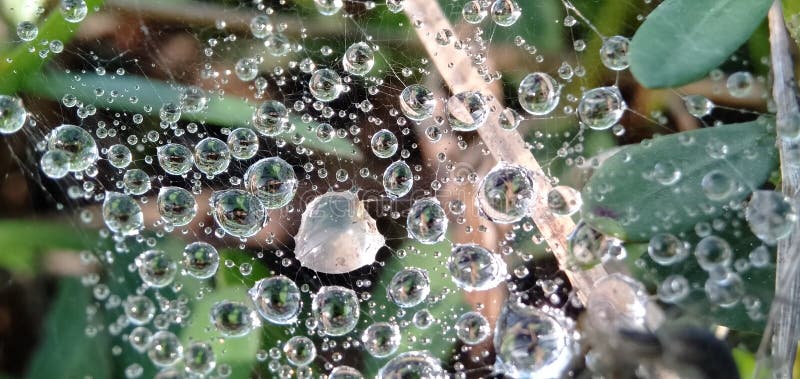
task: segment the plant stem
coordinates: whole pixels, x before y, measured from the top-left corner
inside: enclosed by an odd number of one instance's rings
[[[796,223],[789,237],[779,242],[777,252],[776,294],[770,314],[770,322],[764,336],[772,334],[769,325],[774,325],[775,338],[772,345],[776,378],[791,378],[798,338],[800,334],[800,325],[797,321],[800,317],[800,281],[795,273],[800,262],[800,225]],[[777,110],[777,125],[783,124],[789,116],[798,112],[797,90],[794,78],[792,60],[789,49],[789,39],[783,16],[781,1],[775,0],[769,12],[770,45],[773,74],[773,96]],[[800,204],[800,170],[787,164],[786,151],[798,143],[780,138],[781,130],[778,128],[783,193],[795,204]]]
[[[610,273],[605,266],[599,265],[589,270],[574,270],[569,268],[568,235],[574,230],[575,225],[571,218],[554,215],[547,206],[547,195],[552,187],[547,175],[529,150],[518,132],[504,130],[497,124],[497,116],[503,107],[496,97],[492,97],[489,106],[491,113],[486,123],[477,130],[483,142],[497,161],[511,163],[523,166],[532,172],[537,194],[531,213],[531,217],[569,279],[580,300],[585,304],[595,282]],[[480,91],[485,94],[491,93],[491,83],[487,83],[472,65],[471,60],[464,50],[456,49],[453,43],[443,46],[435,41],[434,35],[444,29],[455,30],[443,13],[437,1],[425,0],[406,0],[404,9],[425,49],[452,93],[458,93],[466,91]],[[648,316],[648,321],[656,319]]]

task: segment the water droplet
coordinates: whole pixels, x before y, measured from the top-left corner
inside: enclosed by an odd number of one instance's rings
[[[490,333],[490,326],[488,321],[480,312],[466,312],[457,319],[455,323],[456,336],[463,342],[468,345],[475,345],[484,341]]]
[[[135,260],[139,275],[143,282],[147,285],[154,288],[162,288],[167,286],[172,283],[177,271],[177,264],[161,250],[152,249],[144,252],[137,256]]]
[[[710,114],[714,106],[714,105],[709,99],[704,96],[700,95],[691,95],[684,97],[684,103],[688,112],[696,117],[701,118]]]
[[[131,169],[126,171],[123,177],[123,183],[126,193],[133,195],[141,195],[147,192],[151,189],[151,184],[149,175],[141,169]]]
[[[427,297],[430,291],[430,281],[427,271],[417,268],[406,268],[397,272],[390,281],[387,286],[387,295],[389,299],[402,308],[409,308],[417,305],[423,302]]]
[[[259,199],[266,209],[277,209],[286,206],[293,198],[297,190],[298,182],[293,169],[291,165],[284,160],[278,157],[271,157],[259,160],[249,167],[244,176],[245,188]]]
[[[515,0],[495,0],[491,7],[492,18],[497,25],[506,27],[515,24],[521,15],[522,11],[520,7]]]
[[[225,337],[239,337],[247,335],[254,326],[254,312],[244,304],[228,300],[224,300],[215,304],[210,311],[210,317],[211,321],[217,330]]]
[[[220,259],[217,249],[213,246],[205,242],[194,242],[186,245],[183,251],[182,260],[183,267],[187,274],[197,279],[207,279],[213,277],[218,270]]]
[[[37,26],[33,23],[29,21],[21,21],[17,26],[16,32],[18,37],[23,41],[30,41],[34,40],[37,36],[39,31]]]
[[[675,275],[671,275],[665,278],[659,285],[657,292],[659,299],[664,302],[671,303],[677,303],[686,298],[689,293],[690,287],[688,280],[682,275],[677,274]]]
[[[257,134],[252,129],[246,128],[237,128],[230,133],[227,139],[228,148],[232,157],[239,160],[246,160],[255,156],[259,148],[259,142]]]
[[[333,15],[340,11],[343,6],[343,0],[314,0],[314,4],[320,14],[327,16]]]
[[[364,42],[358,42],[349,46],[343,55],[342,62],[344,70],[351,74],[358,76],[364,76],[371,70],[375,62],[373,49],[366,43]]]
[[[443,379],[447,378],[447,373],[441,366],[440,362],[426,351],[409,351],[398,355],[387,362],[378,372],[377,379],[417,378],[436,379]]]
[[[155,305],[152,300],[145,296],[132,295],[127,297],[123,305],[123,309],[128,321],[134,325],[143,325],[151,321],[155,315],[156,311]]]
[[[423,244],[435,244],[443,239],[447,230],[448,220],[443,209],[438,200],[434,198],[423,198],[415,201],[409,211],[406,224],[409,237],[413,238]]]
[[[356,369],[352,367],[348,366],[338,366],[333,369],[328,376],[328,379],[364,379],[364,376]],[[387,4],[392,1],[404,1],[402,0],[387,0]]]
[[[252,194],[242,190],[234,189],[217,191],[212,195],[211,202],[213,209],[213,215],[217,225],[229,235],[240,238],[245,238],[250,237],[258,233],[267,222],[266,211],[262,201]]]
[[[485,98],[480,92],[474,91],[469,91],[456,94],[449,98],[446,104],[447,116],[449,122],[452,129],[458,131],[471,131],[475,130],[484,124],[488,118],[489,112],[489,106]]]
[[[732,73],[727,79],[726,86],[732,97],[742,98],[748,96],[752,90],[754,79],[751,73],[744,71]]]
[[[477,194],[477,202],[481,210],[486,217],[495,222],[505,224],[517,222],[527,215],[534,201],[535,189],[530,173],[522,166],[500,163],[488,173],[478,185]]]
[[[106,225],[111,232],[125,236],[138,234],[143,227],[143,214],[141,208],[130,196],[115,192],[107,192],[103,203],[102,210],[103,218]]]
[[[320,330],[325,334],[331,336],[341,336],[350,332],[356,327],[360,314],[358,298],[354,291],[344,287],[336,286],[325,286],[320,288],[312,302],[312,312],[314,317],[319,323]]]
[[[626,105],[619,91],[616,87],[600,87],[586,91],[583,95],[577,109],[577,112],[581,122],[589,128],[597,130],[604,130],[610,128],[614,125],[619,122],[626,108]]]
[[[339,97],[343,89],[342,81],[339,75],[335,71],[328,69],[319,69],[313,73],[309,81],[309,90],[314,98],[321,101],[326,102],[332,101]]]
[[[282,103],[275,100],[268,100],[259,105],[253,115],[252,119],[253,125],[258,132],[263,135],[269,137],[275,137],[288,130],[289,126],[289,120],[288,111]]]
[[[740,276],[735,273],[729,272],[719,278],[713,276],[708,278],[704,287],[707,296],[710,302],[724,308],[730,308],[736,305],[741,299],[744,294],[744,284]]]
[[[178,337],[174,333],[167,331],[159,331],[152,335],[147,351],[147,355],[154,364],[159,367],[166,367],[171,366],[178,362],[183,356],[183,348]]]
[[[478,245],[474,244],[460,244],[454,246],[447,260],[447,268],[454,283],[460,288],[468,292],[488,290],[495,287],[503,281],[507,272],[507,266],[501,257]]]
[[[798,219],[798,216],[792,201],[781,193],[776,191],[759,190],[754,192],[746,209],[746,218],[752,232],[760,239],[766,243],[771,245],[782,239],[786,238],[791,232]]]
[[[88,13],[88,7],[85,0],[61,0],[60,10],[65,20],[71,23],[79,23],[85,18]]]
[[[187,147],[183,145],[175,143],[168,143],[157,148],[157,155],[160,166],[168,174],[180,176],[189,172],[194,164],[194,156],[191,150]]]
[[[536,72],[527,75],[520,83],[518,90],[518,100],[523,109],[530,114],[539,116],[548,114],[553,111],[559,102],[561,87],[559,83],[548,74],[540,72]]]
[[[427,119],[432,116],[436,105],[436,101],[431,91],[427,88],[423,86],[414,84],[408,86],[401,92],[400,99],[400,104],[401,110],[406,117],[414,121],[422,121]]]
[[[9,134],[19,131],[24,125],[27,118],[27,113],[21,100],[17,98],[4,95],[0,95],[0,133]]]
[[[290,324],[295,322],[302,307],[302,303],[300,295],[300,291],[295,282],[283,275],[262,279],[257,282],[249,292],[259,314],[268,321],[275,324]]]
[[[361,340],[366,351],[371,355],[378,358],[386,357],[394,353],[400,347],[401,339],[400,329],[397,324],[385,322],[377,322],[365,328],[361,336]]]
[[[556,186],[548,193],[547,200],[548,207],[553,213],[564,216],[568,216],[576,213],[582,207],[582,200],[580,192],[573,188],[568,186]]]
[[[216,361],[212,346],[207,343],[201,342],[191,342],[185,350],[184,359],[184,367],[188,373],[198,375],[208,375],[216,366]]]
[[[53,179],[61,179],[69,173],[69,158],[66,152],[58,150],[49,150],[44,153],[40,161],[41,169],[45,175]]]
[[[473,24],[477,24],[481,22],[485,19],[489,12],[482,6],[480,2],[476,0],[472,0],[465,3],[464,7],[462,9],[462,16],[467,23]]]
[[[309,338],[305,336],[294,336],[285,343],[283,347],[283,351],[289,363],[295,366],[306,366],[313,362],[317,354],[316,348],[313,341]]]
[[[197,206],[196,201],[191,192],[181,187],[167,186],[160,189],[157,200],[159,213],[162,219],[168,224],[175,226],[180,226],[187,225],[195,216],[197,212]]]
[[[371,147],[374,154],[380,158],[389,158],[395,154],[399,146],[397,138],[392,132],[386,129],[382,129],[374,134],[371,139]]]
[[[90,167],[97,161],[99,154],[97,146],[94,139],[87,131],[80,127],[73,125],[65,124],[56,128],[49,134],[48,141],[48,149],[52,151],[56,150],[65,153],[67,160],[67,164],[69,172],[75,172],[82,171]]]
[[[731,262],[733,253],[731,248],[727,241],[717,236],[709,235],[699,241],[695,248],[695,255],[699,264],[704,270],[709,271],[715,270],[715,269],[727,267]]]
[[[689,245],[672,234],[665,233],[657,234],[650,238],[647,250],[650,257],[657,263],[661,265],[672,265],[684,260],[689,254]]]
[[[511,108],[504,108],[498,116],[498,123],[500,127],[504,129],[509,131],[514,130],[518,127],[522,119],[518,112]]]
[[[613,36],[604,39],[600,51],[601,60],[606,67],[615,71],[620,71],[629,67],[629,62],[628,55],[630,42],[628,38],[621,36]]]
[[[413,185],[413,174],[408,164],[402,161],[395,161],[386,168],[383,175],[383,185],[387,195],[391,198],[399,198],[404,196],[409,193]]]

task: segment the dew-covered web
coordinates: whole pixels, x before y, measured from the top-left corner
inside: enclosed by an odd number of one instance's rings
[[[571,333],[582,307],[534,224],[513,198],[487,211],[484,178],[501,174],[506,191],[525,190],[524,168],[499,165],[475,131],[475,120],[484,117],[502,133],[520,133],[565,203],[552,202],[552,210],[567,218],[580,208],[578,193],[594,171],[621,146],[654,136],[755,118],[766,111],[766,63],[744,48],[700,84],[658,92],[643,92],[626,69],[627,40],[616,35],[630,37],[653,6],[649,1],[497,1],[518,6],[520,14],[491,14],[492,2],[439,1],[454,29],[434,30],[426,37],[467,52],[485,87],[458,99],[437,67],[424,50],[416,32],[428,26],[402,14],[404,1],[238,1],[109,1],[81,23],[75,39],[60,50],[47,42],[26,53],[53,56],[44,69],[22,84],[29,121],[18,133],[3,138],[36,196],[47,198],[47,217],[59,217],[86,244],[80,281],[93,293],[86,312],[86,337],[106,341],[115,377],[178,377],[184,373],[224,377],[318,377],[344,365],[358,369],[365,377],[430,363],[460,378],[529,374],[549,375],[568,366],[578,374],[586,370]],[[494,327],[508,297],[545,310],[544,316],[564,341],[501,346],[505,354],[527,352],[529,365],[495,365]],[[260,315],[249,291],[260,280],[281,275],[297,285],[302,306],[294,321],[279,323]],[[451,269],[456,247],[477,249],[463,244],[478,244],[494,255],[471,254],[473,268],[502,270],[482,283],[455,283]],[[736,207],[680,238],[719,232],[736,236],[748,228]],[[187,270],[186,246],[219,252],[219,269],[209,277]],[[413,120],[424,106],[403,110],[403,94],[417,84],[428,90],[436,110]],[[623,261],[626,253],[617,240],[596,237],[591,246],[602,260]],[[325,292],[338,291],[327,311],[345,313],[327,326],[311,306]],[[523,78],[544,87],[555,83],[553,99],[536,87],[527,108],[521,104]],[[361,43],[372,57],[345,69],[341,60]],[[654,180],[668,182],[682,173],[669,162],[650,173]],[[582,119],[577,115],[588,93],[610,106],[605,112],[589,109]],[[301,221],[310,204],[333,192],[338,201]],[[245,173],[261,160],[263,181],[251,189]],[[299,240],[325,247],[298,260]],[[347,291],[356,291],[359,317],[347,313]],[[763,318],[769,306],[762,303],[747,308],[752,319]],[[214,211],[228,206],[231,225],[224,229]],[[89,137],[99,151],[75,159]],[[59,138],[53,130],[64,123],[78,126]],[[675,307],[674,314],[701,315],[705,310]],[[136,205],[142,210],[142,225],[130,225]],[[409,211],[419,211],[415,230],[408,231]],[[689,283],[687,291],[703,295],[703,283]],[[734,264],[757,266],[752,253]],[[257,138],[257,151],[246,153],[248,138]],[[489,110],[485,104],[493,97],[505,108]],[[206,151],[207,167],[202,170],[197,150]],[[477,282],[481,273],[461,272],[461,276]],[[649,296],[670,303],[671,292]],[[194,162],[187,162],[178,144],[187,148]],[[325,69],[339,77],[331,88]],[[272,300],[283,301],[293,296],[290,290]],[[260,211],[267,222],[253,224]],[[336,328],[349,318],[358,324]]]

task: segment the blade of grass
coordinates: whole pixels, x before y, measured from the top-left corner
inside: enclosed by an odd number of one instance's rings
[[[88,74],[49,73],[45,75],[34,75],[22,82],[21,87],[23,91],[59,101],[66,94],[73,94],[81,103],[94,105],[99,109],[104,109],[136,113],[156,117],[162,104],[167,101],[178,102],[182,88],[164,82],[133,75],[120,76]],[[250,125],[254,104],[243,98],[227,96],[211,96],[207,111],[196,113],[182,113],[182,121],[201,122],[234,128]],[[329,153],[339,158],[361,160],[363,155],[356,146],[346,139],[337,138],[327,143],[321,143],[314,134],[315,124],[303,124],[298,117],[294,116],[290,119],[296,126],[295,132],[300,134],[305,138],[301,145],[318,152]],[[113,92],[121,94],[110,102],[107,96],[98,97],[94,91],[101,88],[107,95]],[[134,96],[138,98],[138,102],[132,102],[126,99]],[[151,108],[149,112],[144,109]]]

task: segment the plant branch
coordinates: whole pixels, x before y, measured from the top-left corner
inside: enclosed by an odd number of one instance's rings
[[[765,337],[772,334],[770,326],[774,326],[775,338],[772,345],[776,378],[791,378],[798,338],[800,334],[800,326],[797,321],[800,317],[800,281],[796,275],[797,267],[800,262],[800,226],[796,222],[789,237],[778,243],[777,257],[776,292]],[[777,111],[777,125],[782,125],[794,114],[799,111],[798,106],[797,88],[795,83],[788,34],[785,24],[780,0],[775,0],[768,14],[769,23],[771,55],[773,74],[773,96]],[[800,172],[796,164],[789,164],[786,152],[796,146],[797,142],[781,138],[781,129],[777,127],[779,136],[778,141],[781,160],[782,188],[784,194],[791,199],[794,204],[800,204]]]
[[[571,218],[554,215],[547,206],[547,195],[552,187],[547,175],[527,147],[519,133],[504,130],[498,125],[497,116],[503,107],[496,97],[492,97],[489,106],[491,113],[486,123],[477,130],[483,142],[497,161],[511,163],[523,166],[532,171],[537,193],[531,213],[531,217],[569,279],[580,300],[585,304],[595,282],[609,274],[608,268],[602,265],[586,270],[574,270],[569,268],[568,235],[574,230],[575,225]],[[424,0],[406,0],[404,11],[411,21],[420,40],[445,82],[453,93],[478,90],[485,94],[492,93],[492,83],[487,83],[472,65],[471,60],[464,50],[456,49],[453,43],[443,46],[436,42],[434,37],[436,33],[444,29],[455,30],[447,19],[436,1]],[[654,328],[660,321],[660,315],[655,312],[648,312],[647,323]]]

